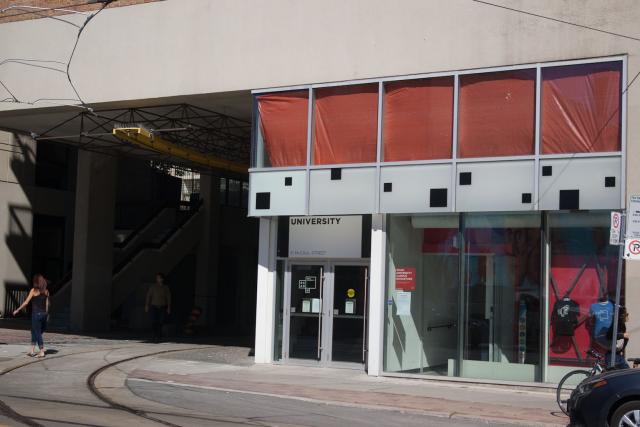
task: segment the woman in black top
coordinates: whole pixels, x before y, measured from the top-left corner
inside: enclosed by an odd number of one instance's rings
[[[40,274],[36,274],[33,279],[33,287],[30,291],[28,296],[21,306],[13,312],[14,316],[31,302],[32,306],[31,342],[32,346],[29,356],[41,358],[45,356],[45,352],[42,335],[46,327],[49,305],[49,294],[46,288],[48,281]],[[35,345],[37,344],[39,348],[39,353],[35,353]]]

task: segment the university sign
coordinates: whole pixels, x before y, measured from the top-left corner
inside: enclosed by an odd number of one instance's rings
[[[322,217],[290,217],[289,222],[289,257],[294,258],[362,258],[362,216],[324,216]]]

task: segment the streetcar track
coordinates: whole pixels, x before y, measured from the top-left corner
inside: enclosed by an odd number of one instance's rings
[[[100,349],[96,350],[91,350],[59,355],[55,355],[39,359],[36,359],[7,368],[0,372],[0,377],[25,367],[38,363],[42,363],[46,360],[56,359],[75,355],[79,355],[108,350],[106,349]],[[20,414],[14,410],[2,400],[0,400],[0,413],[14,420],[32,427],[44,427],[43,425],[37,422],[33,418]],[[119,347],[112,350],[126,348],[128,347]]]
[[[136,416],[150,420],[169,427],[183,427],[181,426],[150,415],[147,412],[130,407],[119,403],[108,397],[100,391],[98,389],[95,385],[96,378],[103,372],[120,364],[147,357],[151,357],[163,354],[185,351],[199,350],[207,347],[193,347],[193,348],[165,350],[147,354],[135,356],[109,363],[92,372],[87,379],[87,386],[92,393],[99,399],[111,407],[123,411],[127,412]]]
[[[159,351],[131,357],[109,363],[92,372],[87,379],[87,385],[90,392],[100,400],[105,403],[111,408],[121,410],[146,419],[171,427],[183,427],[178,425],[150,416],[142,411],[127,407],[111,400],[100,392],[95,386],[95,379],[99,374],[108,369],[119,364],[138,359],[167,353],[194,350],[200,349],[204,347],[193,347],[184,349],[175,349]],[[102,359],[106,361],[105,357],[117,350],[132,348],[136,349],[134,344],[127,346],[115,347],[90,350],[58,355],[54,355],[39,359],[31,360],[30,361],[6,368],[0,372],[0,377],[31,365],[42,363],[49,360],[105,351],[108,353]],[[31,427],[45,427],[44,425],[37,422],[34,418],[23,415],[12,409],[7,403],[0,399],[0,414]]]
[[[112,368],[120,369],[116,365],[143,358],[165,354],[185,351],[200,350],[204,348],[214,348],[212,347],[196,347],[192,348],[165,350],[148,354],[135,356],[110,363],[94,371],[87,379],[87,384],[91,392],[102,401],[115,409],[121,410],[157,423],[165,425],[169,427],[184,427],[151,415],[145,411],[136,409],[116,402],[99,391],[95,385],[95,381],[98,376],[105,371]],[[271,426],[263,422],[249,419],[244,421],[240,421],[228,419],[215,419],[189,416],[189,415],[165,413],[160,415],[203,419],[211,421],[222,421],[229,424],[245,425],[250,426]]]

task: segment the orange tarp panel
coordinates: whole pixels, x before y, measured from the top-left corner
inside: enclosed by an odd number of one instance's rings
[[[620,151],[621,147],[621,79],[622,63],[618,62],[598,63],[565,66],[546,68],[542,69],[541,124],[541,153],[546,154]]]
[[[306,166],[307,154],[308,91],[294,91],[257,96],[261,132],[263,136],[265,150],[271,166],[275,167],[292,166]]]
[[[376,161],[378,84],[373,84],[325,88],[315,90],[313,164],[366,163]]]
[[[385,89],[383,112],[383,129],[384,161],[428,160],[433,159],[447,159],[452,157],[453,97],[453,76],[429,79],[387,83]]]
[[[459,110],[458,123],[458,144],[460,157],[482,157],[532,155],[535,151],[534,129],[535,125],[535,86],[536,70],[522,70],[477,74],[460,76]]]

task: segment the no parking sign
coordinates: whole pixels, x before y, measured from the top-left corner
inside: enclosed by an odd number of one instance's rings
[[[633,260],[640,259],[640,239],[631,238],[625,240],[625,244],[624,257],[626,259]]]

